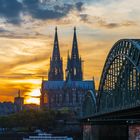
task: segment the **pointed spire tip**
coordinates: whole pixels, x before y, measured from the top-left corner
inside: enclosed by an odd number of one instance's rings
[[[57,31],[57,25],[55,28],[55,31]]]
[[[20,88],[18,91],[18,97],[20,97]]]

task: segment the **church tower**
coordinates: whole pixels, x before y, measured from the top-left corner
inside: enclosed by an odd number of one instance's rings
[[[68,51],[67,62],[66,75],[66,81],[70,78],[71,74],[71,60],[69,54],[69,53]]]
[[[51,81],[59,81],[63,80],[63,65],[62,58],[60,56],[59,45],[57,31],[57,26],[55,29],[54,47],[53,48],[52,58],[50,58],[50,68],[48,76],[48,80]]]
[[[71,56],[71,60],[68,55],[67,70],[67,72],[68,70],[71,76],[71,80],[75,81],[79,81],[83,80],[82,65],[82,61],[80,57],[79,58],[78,45],[76,31],[76,27],[74,27],[74,31],[73,42]],[[67,77],[66,78],[67,80]]]

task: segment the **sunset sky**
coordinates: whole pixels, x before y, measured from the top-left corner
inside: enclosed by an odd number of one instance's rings
[[[94,76],[96,84],[96,88],[98,89],[98,85],[105,60],[110,49],[116,41],[122,38],[139,38],[140,32],[140,0],[0,0],[0,101],[13,101],[14,97],[17,96],[18,89],[21,89],[22,94],[25,98],[25,103],[39,103],[39,91],[41,83],[41,77],[44,76],[46,80],[49,67],[49,60],[52,53],[54,37],[54,30],[56,25],[58,29],[59,45],[64,64],[64,71],[66,66],[66,60],[68,49],[71,53],[73,33],[73,27],[77,26],[78,45],[80,54],[84,62],[84,79],[90,79]]]

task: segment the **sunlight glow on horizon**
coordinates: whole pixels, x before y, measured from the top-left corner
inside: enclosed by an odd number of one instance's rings
[[[33,89],[28,95],[27,99],[25,99],[25,104],[30,104],[31,103],[38,104],[39,106],[40,102],[40,97],[39,99],[40,95],[40,89]]]

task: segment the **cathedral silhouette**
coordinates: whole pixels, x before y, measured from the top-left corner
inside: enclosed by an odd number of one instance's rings
[[[94,80],[83,80],[82,61],[81,57],[79,57],[78,45],[76,31],[76,27],[74,27],[73,43],[72,46],[71,57],[68,53],[67,61],[66,74],[65,81],[64,79],[63,66],[63,62],[62,58],[60,54],[58,37],[57,28],[56,26],[55,31],[55,33],[53,51],[52,56],[50,59],[50,67],[48,75],[48,80],[42,80],[41,90],[40,105],[43,108],[47,106],[48,107],[52,109],[60,109],[65,108],[65,107],[75,111],[81,111],[82,105],[83,100],[85,95],[88,90],[92,90],[95,94],[95,89]]]

